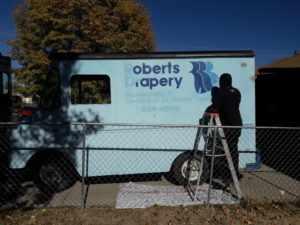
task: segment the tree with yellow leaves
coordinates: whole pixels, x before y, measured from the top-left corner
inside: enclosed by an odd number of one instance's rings
[[[64,53],[68,52],[79,53],[115,53],[148,52],[155,51],[155,42],[148,14],[144,6],[138,3],[134,0],[30,0],[25,0],[22,4],[18,5],[14,13],[17,32],[16,40],[6,42],[12,46],[11,54],[13,59],[17,60],[22,67],[14,70],[16,80],[22,87],[21,92],[26,96],[35,95],[43,82],[50,63],[48,57],[49,53]]]

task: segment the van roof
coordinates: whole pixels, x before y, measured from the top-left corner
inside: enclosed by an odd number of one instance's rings
[[[154,59],[173,58],[221,58],[246,57],[255,57],[254,52],[250,50],[243,50],[239,51],[202,51],[180,52],[160,52],[138,53],[111,53],[107,54],[99,53],[53,53],[48,56],[52,60],[67,60],[84,59],[88,60],[89,59],[146,59],[150,58]]]

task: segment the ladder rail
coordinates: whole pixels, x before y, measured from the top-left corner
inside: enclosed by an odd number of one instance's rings
[[[222,144],[224,148],[224,150],[228,164],[234,184],[237,194],[238,198],[240,199],[243,197],[242,194],[240,187],[239,182],[237,178],[237,174],[233,165],[233,162],[232,157],[229,150],[228,143],[227,143],[224,131],[222,127],[218,127],[220,128],[217,128],[219,132],[221,139]],[[219,126],[221,126],[221,122],[219,116],[215,117],[216,123]]]
[[[200,151],[199,148],[200,141],[203,134],[203,128],[204,127],[200,126],[204,124],[204,120],[202,119],[199,120],[199,125],[200,125],[197,129],[197,131],[195,141],[193,148],[193,156],[189,161],[187,169],[188,173],[187,176],[186,191],[190,192],[192,189],[192,188],[189,181],[190,181],[191,173],[192,173],[191,169],[191,165],[194,161],[196,157],[197,153],[197,151]],[[204,150],[201,159],[201,166],[199,169],[199,178],[197,181],[197,186],[200,182],[200,181],[203,170],[204,156],[205,152]]]

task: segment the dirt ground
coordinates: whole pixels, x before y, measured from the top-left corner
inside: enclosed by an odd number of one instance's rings
[[[249,201],[234,205],[197,206],[162,207],[156,206],[145,209],[126,209],[102,208],[90,208],[83,210],[76,208],[44,208],[28,210],[22,210],[4,211],[0,212],[0,224],[3,225],[15,224],[30,225],[36,224],[41,225],[53,225],[57,224],[62,225],[76,224],[81,225],[116,224],[124,225],[128,224],[151,225],[160,224],[164,225],[187,224],[228,224],[232,225],[237,224],[253,224],[276,225],[296,225],[300,224],[300,203],[257,203],[253,201]]]

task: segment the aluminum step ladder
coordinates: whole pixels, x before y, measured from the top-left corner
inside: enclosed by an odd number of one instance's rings
[[[214,157],[222,156],[226,156],[226,160],[232,177],[235,190],[238,198],[241,199],[243,196],[241,191],[240,186],[234,166],[227,142],[225,136],[224,130],[223,130],[219,115],[218,113],[211,113],[205,112],[204,117],[200,120],[199,125],[202,125],[198,128],[197,132],[193,150],[195,151],[192,157],[191,162],[196,158],[197,152],[201,151],[199,147],[201,136],[203,137],[204,141],[204,150],[201,159],[201,166],[199,169],[199,176],[197,182],[193,200],[196,200],[200,182],[203,169],[203,162],[205,157],[212,157],[211,164],[210,178],[209,187],[208,199],[210,199],[210,193],[211,187]],[[190,191],[192,186],[190,183],[189,178],[191,173],[191,169],[189,172],[187,182],[188,182],[186,188]],[[216,141],[217,137],[221,140],[222,147],[216,145]],[[219,151],[223,151],[222,154],[215,155],[215,150],[217,147]]]

